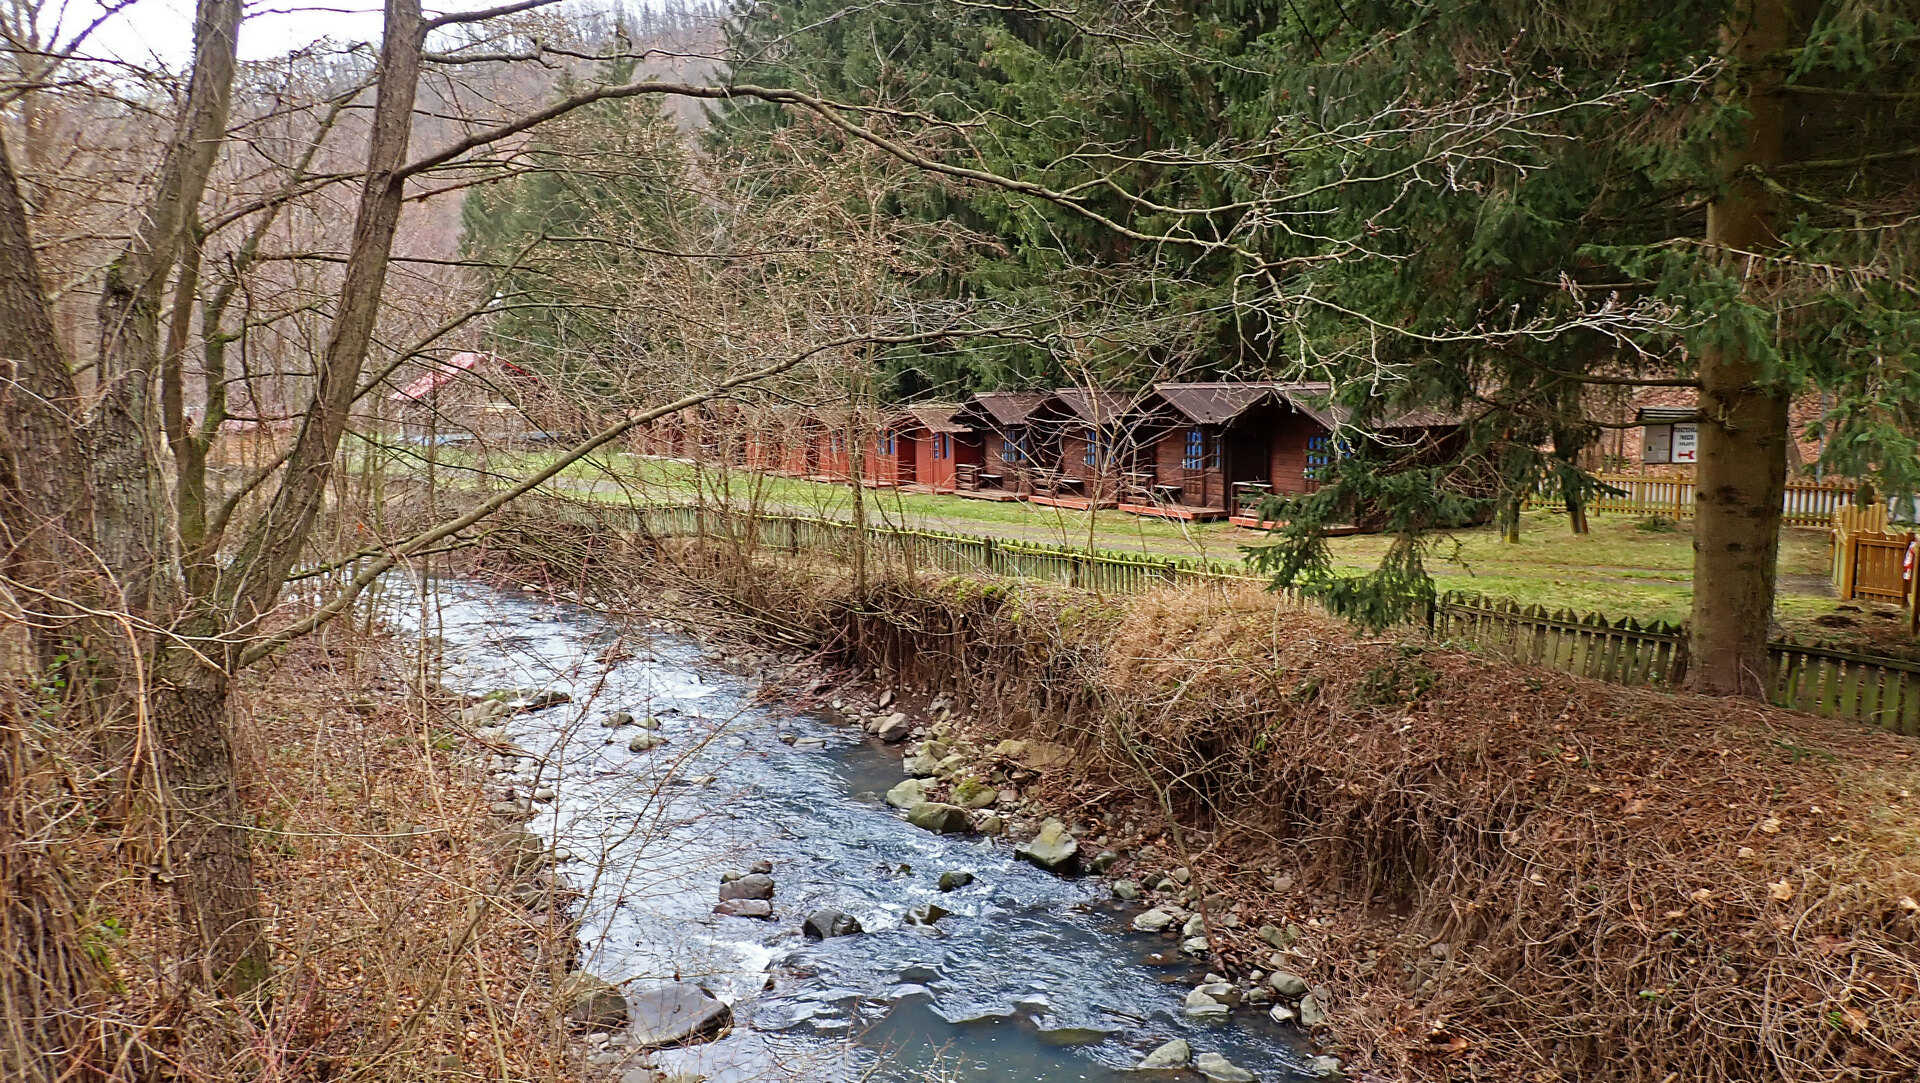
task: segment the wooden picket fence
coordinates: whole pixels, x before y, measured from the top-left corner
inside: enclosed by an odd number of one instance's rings
[[[1450,591],[1435,601],[1431,624],[1435,635],[1530,664],[1543,665],[1618,684],[1675,688],[1685,680],[1688,662],[1686,629],[1681,625],[1665,622],[1610,621],[1598,615],[1559,611]],[[1769,698],[1775,704],[1826,717],[1857,720],[1904,735],[1920,737],[1920,662],[1862,653],[1835,647],[1780,639],[1769,643]]]
[[[1593,513],[1616,513],[1664,516],[1677,519],[1693,517],[1697,490],[1692,477],[1658,477],[1618,474],[1595,474],[1595,480],[1609,487],[1591,498],[1588,510]],[[1856,490],[1852,484],[1788,482],[1782,498],[1783,522],[1788,525],[1828,526],[1835,512],[1850,503]],[[1551,507],[1560,504],[1559,492],[1545,486],[1528,496],[1529,507]]]
[[[1684,681],[1688,664],[1685,626],[1552,610],[1463,592],[1446,592],[1432,603],[1425,622],[1436,638],[1518,660],[1623,685],[1677,689]],[[1036,580],[1077,589],[1122,594],[1170,586],[1270,583],[1239,564],[1081,549],[955,533],[869,526],[864,532],[869,554],[913,569]],[[1774,703],[1826,717],[1857,720],[1901,734],[1920,737],[1920,663],[1783,639],[1770,644],[1770,697]],[[653,537],[703,537],[791,553],[821,553],[845,560],[861,542],[861,530],[846,521],[782,515],[761,515],[719,507],[652,506],[632,510],[632,529]],[[1302,593],[1283,589],[1276,596],[1287,604],[1311,605]],[[581,512],[599,519],[606,508]]]

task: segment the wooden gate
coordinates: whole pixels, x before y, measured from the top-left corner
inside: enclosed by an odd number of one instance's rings
[[[1844,535],[1848,550],[1845,557],[1840,594],[1842,598],[1862,597],[1904,603],[1907,596],[1907,583],[1903,562],[1914,535],[1903,533],[1862,532]]]

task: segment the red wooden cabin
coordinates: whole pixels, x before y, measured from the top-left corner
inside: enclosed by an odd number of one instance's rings
[[[1032,498],[1037,502],[1082,508],[1112,506],[1119,494],[1125,467],[1135,459],[1130,414],[1133,396],[1125,393],[1075,388],[1057,390],[1044,421],[1057,429],[1057,474],[1052,485]],[[1037,410],[1035,424],[1043,423]]]
[[[1057,465],[1057,428],[1051,425],[1034,425],[1036,412],[1044,410],[1054,398],[1052,392],[1024,391],[979,392],[969,397],[953,417],[977,439],[982,452],[981,465],[974,471],[956,468],[957,491],[1022,495],[1033,490],[1037,472],[1053,470]]]
[[[1158,383],[1143,397],[1134,412],[1134,431],[1139,434],[1143,455],[1129,474],[1121,508],[1139,513],[1189,519],[1223,518],[1267,493],[1300,494],[1317,488],[1319,473],[1333,461],[1333,432],[1339,420],[1326,404],[1328,384],[1268,382]]]
[[[956,406],[950,402],[908,405],[888,420],[881,440],[876,442],[875,462],[882,465],[889,459],[893,460],[896,484],[939,493],[956,491],[959,468],[966,467],[976,473],[982,464],[982,450],[978,437],[964,424],[955,419]],[[884,434],[890,432],[893,440],[891,457],[885,453]]]

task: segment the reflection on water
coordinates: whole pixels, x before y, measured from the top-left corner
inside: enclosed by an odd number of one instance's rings
[[[527,789],[551,786],[558,795],[529,826],[576,856],[562,871],[585,896],[582,931],[587,969],[616,982],[694,981],[735,1006],[736,1026],[724,1040],[656,1056],[663,1066],[701,1072],[713,1079],[1094,1080],[1118,1078],[1147,1051],[1175,1036],[1187,1037],[1197,1051],[1217,1051],[1265,1081],[1306,1078],[1285,1033],[1257,1013],[1222,1024],[1193,1023],[1180,1014],[1181,998],[1197,976],[1150,968],[1140,960],[1160,943],[1131,933],[1097,880],[1064,880],[1013,859],[1010,846],[978,838],[933,835],[908,826],[877,794],[900,778],[897,753],[870,744],[853,728],[751,701],[751,686],[703,658],[694,644],[670,634],[629,632],[613,650],[616,631],[594,614],[457,580],[442,584],[440,619],[450,687],[476,693],[503,687],[555,688],[572,694],[573,703],[508,720],[510,739],[542,761]],[[772,861],[776,886],[774,921],[713,915],[721,872]],[[821,942],[804,940],[798,929],[807,913],[828,906],[855,915],[868,932]],[[601,721],[619,710],[657,721],[661,747],[630,752],[638,727],[605,728]],[[953,913],[929,928],[905,924],[907,910],[934,900]],[[943,894],[935,882],[949,869],[973,872],[971,885]]]

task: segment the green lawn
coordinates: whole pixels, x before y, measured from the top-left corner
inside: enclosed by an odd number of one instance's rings
[[[1689,523],[1651,531],[1637,516],[1595,515],[1589,535],[1574,536],[1560,513],[1538,510],[1526,513],[1519,543],[1506,543],[1491,526],[1458,531],[1437,539],[1428,566],[1442,587],[1576,611],[1674,621],[1685,618],[1691,599],[1692,538]],[[1020,502],[997,503],[956,497],[864,489],[861,495],[870,521],[897,526],[964,532],[1143,553],[1237,560],[1244,546],[1264,544],[1263,534],[1222,523],[1190,524],[1142,518],[1113,511],[1091,514]],[[838,518],[850,515],[854,497],[848,486],[756,474],[742,470],[715,470],[616,452],[570,466],[554,483],[555,490],[601,500],[682,501],[698,497],[759,506],[767,511]],[[1782,535],[1780,621],[1791,631],[1810,638],[1835,638],[1836,629],[1811,624],[1812,618],[1836,611],[1827,582],[1829,547],[1825,530],[1792,528]],[[1375,566],[1389,542],[1379,535],[1332,538],[1329,545],[1338,567],[1360,569]],[[498,476],[513,476],[552,460],[543,452],[508,460],[495,452],[486,465]],[[443,472],[475,468],[471,451],[442,451],[438,465]],[[1865,621],[1878,634],[1886,622]]]

